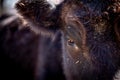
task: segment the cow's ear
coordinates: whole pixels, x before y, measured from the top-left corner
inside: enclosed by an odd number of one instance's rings
[[[118,16],[117,17],[114,22],[114,28],[116,36],[117,41],[119,41],[120,43],[120,15]]]
[[[15,8],[16,7],[18,13],[25,18],[33,21],[37,21],[36,24],[39,20],[40,21],[44,19],[46,14],[50,13],[49,5],[50,7],[50,5],[44,2],[46,1],[42,0],[21,0],[16,4]]]
[[[48,1],[46,0],[20,0],[18,3],[17,1],[16,8],[18,12],[21,17],[20,17],[23,21],[24,23],[31,27],[31,30],[32,28],[35,32],[40,33],[38,32],[43,33],[52,32],[56,30],[57,29],[59,29],[59,23],[58,25],[59,21],[59,7],[54,8],[56,9],[51,9],[51,4],[45,1]]]

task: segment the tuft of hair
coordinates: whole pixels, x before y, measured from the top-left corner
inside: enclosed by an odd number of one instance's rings
[[[55,9],[51,9],[52,6],[51,5],[49,1],[47,0],[48,1],[44,0],[21,0],[17,2],[15,8],[16,6],[17,11],[21,17],[24,22],[26,22],[28,26],[33,27],[30,29],[36,30],[34,31],[39,30],[36,32],[40,31],[41,33],[41,29],[44,33],[46,29],[47,30],[50,32],[52,31],[52,32],[59,28],[59,26],[55,26],[57,25],[55,24],[60,25],[58,24],[60,20],[59,19],[61,18],[58,18],[60,14],[59,10],[60,8],[60,6],[56,7]]]

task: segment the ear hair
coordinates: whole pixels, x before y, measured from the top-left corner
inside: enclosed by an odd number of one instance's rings
[[[49,9],[50,5],[48,4],[43,0],[23,0],[25,1],[21,0],[15,5],[17,6],[15,6],[19,14],[23,16],[24,18],[34,22],[37,24],[38,24],[42,21],[46,20],[46,18],[53,12]]]
[[[16,8],[18,12],[22,17],[21,18],[23,21],[27,23],[27,25],[29,25],[33,31],[38,32],[36,33],[40,33],[42,31],[44,33],[48,31],[48,32],[52,32],[59,28],[59,18],[58,18],[60,14],[60,9],[59,11],[60,7],[58,7],[54,10],[51,10],[50,7],[51,5],[50,4],[45,1],[47,0],[21,0],[16,4]]]

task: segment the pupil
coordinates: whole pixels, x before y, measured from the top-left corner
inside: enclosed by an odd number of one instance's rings
[[[74,41],[70,39],[69,38],[68,43],[69,45],[73,46],[74,45]]]

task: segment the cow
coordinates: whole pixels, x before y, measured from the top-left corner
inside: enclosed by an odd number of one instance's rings
[[[120,33],[119,29],[120,23],[119,24],[120,18],[120,0],[62,0],[57,3],[52,0],[19,0],[16,4],[16,9],[19,14],[9,16],[4,20],[2,19],[0,23],[0,40],[1,70],[1,76],[7,76],[2,78],[5,80],[8,78],[14,80],[112,80],[118,77],[115,75],[118,73],[120,65]]]

